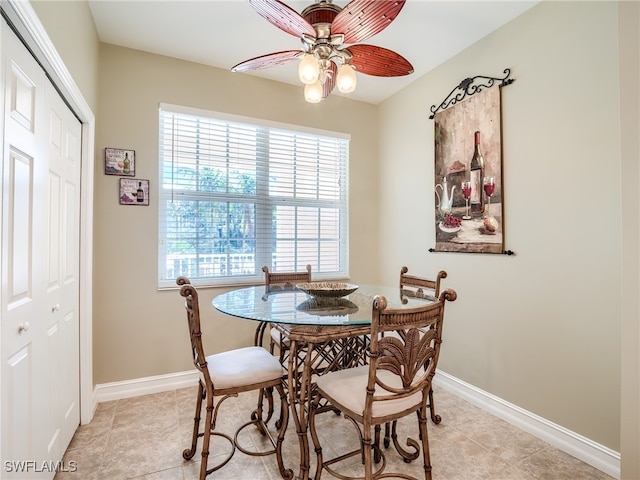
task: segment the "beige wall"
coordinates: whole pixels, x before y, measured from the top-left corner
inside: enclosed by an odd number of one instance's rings
[[[440,366],[445,372],[617,451],[620,447],[621,225],[620,199],[621,175],[619,112],[617,5],[612,2],[544,2],[412,84],[381,106],[381,179],[385,179],[380,200],[380,217],[389,220],[380,227],[380,251],[385,253],[382,278],[392,278],[403,263],[416,272],[448,271],[445,285],[457,289],[459,300],[448,308],[445,341]],[[435,244],[433,156],[433,121],[428,119],[430,105],[437,104],[464,78],[479,75],[499,76],[508,67],[516,81],[502,90],[503,163],[505,247],[516,252],[516,256],[439,253],[426,251]]]
[[[87,103],[97,117],[98,80],[97,76],[98,70],[99,40],[87,1],[38,0],[30,2],[52,41],[55,45],[57,51],[82,93]]]
[[[157,291],[157,263],[158,105],[163,102],[347,133],[351,135],[350,164],[350,270],[353,278],[373,278],[377,272],[375,263],[377,254],[376,227],[377,196],[374,187],[378,184],[377,151],[376,147],[377,111],[374,106],[334,96],[317,105],[307,104],[303,98],[303,89],[201,65],[105,44],[100,51],[99,117],[96,138],[96,165],[101,164],[105,147],[127,148],[136,150],[136,177],[150,179],[150,207],[119,206],[118,201],[118,177],[104,175],[103,167],[97,167],[95,179],[94,296],[94,380],[97,384],[181,371],[191,368],[184,310],[177,291]],[[221,289],[208,289],[201,292],[209,352],[252,343],[254,323],[247,321],[230,319],[214,312],[209,302]]]
[[[640,181],[640,79],[640,2],[621,2],[619,6],[620,35],[619,39],[620,59],[621,137],[622,150],[622,216],[623,232],[622,245],[623,271],[622,354],[621,395],[622,399],[621,408],[621,480],[636,480],[640,478],[640,278],[640,249],[640,232],[638,220],[640,216],[640,197],[635,192]]]

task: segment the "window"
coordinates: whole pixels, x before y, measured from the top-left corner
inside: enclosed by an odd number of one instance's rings
[[[262,282],[262,266],[267,265],[273,272],[303,270],[310,263],[314,279],[347,277],[348,273],[348,159],[349,139],[347,135],[320,131],[162,104],[160,108],[159,129],[160,182],[159,203],[159,287],[174,286],[176,276],[184,275],[200,286]]]

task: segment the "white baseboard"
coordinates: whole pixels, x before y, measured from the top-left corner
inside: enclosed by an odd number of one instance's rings
[[[469,384],[440,370],[434,378],[434,384],[454,394],[567,453],[618,479],[620,478],[620,454],[591,440]],[[198,383],[198,371],[189,371],[97,385],[94,390],[94,410],[98,403],[193,386]]]
[[[434,378],[435,384],[521,429],[617,479],[620,479],[620,453],[615,451],[519,407],[439,370]]]
[[[96,385],[94,391],[94,403],[97,407],[97,403],[166,391],[198,385],[198,370],[188,371],[142,378]]]

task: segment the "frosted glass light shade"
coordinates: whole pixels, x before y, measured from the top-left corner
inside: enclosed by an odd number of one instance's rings
[[[357,79],[354,68],[350,64],[345,64],[340,67],[336,80],[338,88],[340,92],[345,93],[350,93],[354,91],[357,83]]]
[[[298,71],[300,81],[305,84],[308,85],[315,83],[318,79],[319,73],[319,65],[317,60],[314,55],[310,54],[305,54],[302,60],[300,61]]]
[[[322,84],[318,80],[314,83],[305,85],[304,92],[305,100],[310,103],[318,103],[322,100],[323,88]]]

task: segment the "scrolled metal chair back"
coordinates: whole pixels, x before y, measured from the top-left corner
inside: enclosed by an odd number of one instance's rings
[[[396,310],[386,309],[386,299],[382,297],[375,297],[373,306],[372,329],[370,352],[371,358],[367,394],[367,403],[369,407],[374,401],[383,401],[406,397],[421,391],[427,396],[437,366],[442,338],[442,331],[445,301],[454,301],[456,297],[455,291],[448,289],[443,291],[438,300],[412,309]],[[397,379],[380,373],[384,371],[391,372]],[[395,335],[384,335],[395,331]]]
[[[185,298],[185,306],[193,359],[194,364],[204,377],[207,384],[211,384],[207,362],[202,341],[202,336],[199,306],[198,292],[195,286],[193,286],[187,277],[181,276],[177,278],[176,282],[180,287],[180,295]]]
[[[441,280],[447,278],[447,272],[442,270],[437,273],[435,280],[408,274],[408,267],[402,266],[400,274],[400,286],[401,294],[409,296],[430,298],[431,294],[435,299],[440,297]],[[425,293],[424,289],[428,289],[429,291]]]

